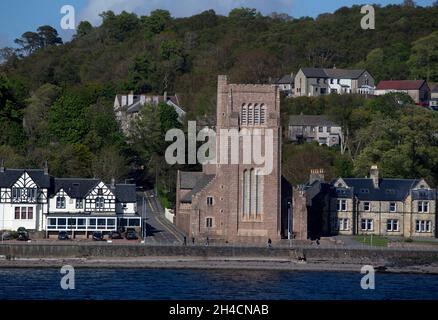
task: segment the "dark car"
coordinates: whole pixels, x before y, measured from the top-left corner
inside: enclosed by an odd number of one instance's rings
[[[130,231],[127,231],[126,235],[126,239],[129,240],[138,240],[138,237],[136,232],[132,230],[128,230]]]
[[[6,231],[2,232],[0,232],[0,237],[1,241],[4,241],[11,240],[12,236],[10,232]]]
[[[31,238],[29,238],[29,234],[27,230],[23,227],[21,227],[17,229],[17,240],[22,241],[27,241]]]
[[[102,232],[94,232],[92,238],[94,239],[92,240],[99,241],[104,241],[103,234]]]
[[[63,231],[59,232],[58,236],[58,240],[70,240],[70,238],[67,232],[66,231]]]
[[[123,239],[123,237],[121,233],[117,231],[113,231],[112,233],[111,231],[110,238],[113,239]]]

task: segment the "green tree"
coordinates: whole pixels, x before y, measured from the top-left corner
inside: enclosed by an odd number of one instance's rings
[[[93,28],[93,27],[90,22],[86,21],[81,21],[78,26],[77,29],[76,36],[75,34],[74,38],[80,38],[92,32]]]
[[[411,75],[415,78],[420,79],[424,79],[428,81],[438,81],[438,31],[433,33],[416,41],[413,43],[412,52],[408,62],[411,71]]]

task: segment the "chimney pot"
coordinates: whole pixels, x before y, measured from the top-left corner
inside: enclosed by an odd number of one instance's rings
[[[379,170],[377,165],[372,165],[370,171],[370,178],[372,179],[374,188],[379,188]]]

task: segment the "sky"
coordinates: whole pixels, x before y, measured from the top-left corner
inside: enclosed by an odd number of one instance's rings
[[[22,0],[0,0],[0,48],[7,46],[14,46],[13,40],[27,31],[35,31],[39,26],[48,24],[56,28],[64,40],[69,40],[75,32],[74,30],[63,30],[60,25],[63,15],[60,11],[64,5],[74,6],[76,25],[83,20],[88,20],[94,25],[99,25],[101,21],[99,15],[102,11],[111,10],[117,13],[123,11],[134,12],[140,15],[147,15],[153,10],[159,8],[169,10],[174,17],[182,17],[196,14],[208,9],[213,9],[219,14],[227,15],[232,8],[245,7],[255,8],[263,14],[269,14],[273,12],[286,13],[295,18],[305,16],[315,17],[321,13],[332,12],[343,6],[351,6],[355,4],[364,4],[367,0],[241,0],[40,0],[36,1]],[[372,3],[377,3],[383,6],[390,4],[399,4],[404,0],[373,0]],[[432,4],[434,0],[416,0],[417,5],[428,6]]]

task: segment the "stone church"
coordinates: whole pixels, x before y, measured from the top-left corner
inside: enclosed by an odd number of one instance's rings
[[[269,238],[273,243],[288,234],[288,213],[290,218],[291,186],[281,176],[281,147],[280,98],[279,88],[274,85],[230,84],[226,76],[219,74],[217,91],[216,160],[219,158],[221,140],[230,138],[222,133],[223,129],[247,130],[251,136],[260,135],[263,143],[267,131],[272,133],[272,151],[267,149],[266,145],[262,143],[262,153],[271,153],[264,156],[272,156],[272,170],[267,174],[258,174],[261,166],[251,162],[243,161],[241,156],[237,162],[229,161],[228,163],[204,164],[202,172],[178,172],[177,181],[175,220],[176,226],[188,236],[188,241],[197,241],[226,242],[267,243]],[[242,137],[239,137],[239,155],[242,152]]]

